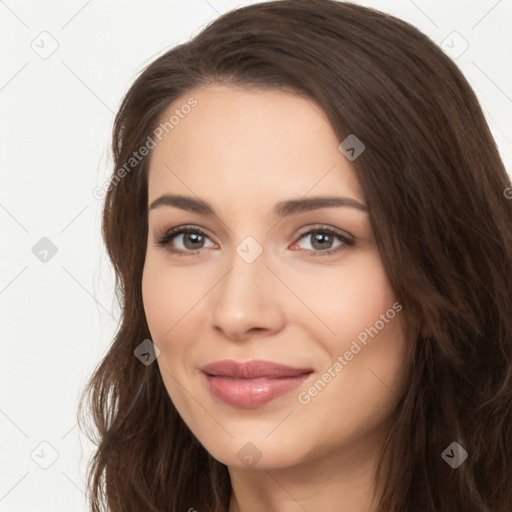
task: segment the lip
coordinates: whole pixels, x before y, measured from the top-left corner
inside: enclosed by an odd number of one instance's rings
[[[224,360],[211,363],[201,368],[210,392],[218,399],[232,406],[246,408],[256,407],[264,404],[295,389],[312,374],[313,368],[298,368],[268,361],[256,360],[240,363],[230,360]]]

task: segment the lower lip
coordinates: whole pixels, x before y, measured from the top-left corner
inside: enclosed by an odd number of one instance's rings
[[[307,373],[294,377],[269,378],[247,379],[237,379],[225,377],[205,375],[207,379],[211,393],[217,398],[227,404],[235,407],[250,408],[256,407],[265,404],[278,397],[290,392],[306,380],[312,373]]]

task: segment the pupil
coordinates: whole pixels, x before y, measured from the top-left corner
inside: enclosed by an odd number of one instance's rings
[[[193,249],[191,250],[198,248],[196,244],[195,246],[194,243],[197,244],[199,243],[199,247],[200,247],[202,240],[202,235],[195,233],[186,233],[184,239],[184,243],[188,250],[189,249]],[[187,241],[188,241],[191,240],[192,242],[192,247],[188,246]]]
[[[316,249],[325,249],[331,243],[332,245],[332,235],[327,233],[319,233],[317,232],[314,236],[313,243],[313,247]],[[319,243],[319,248],[314,245],[318,243]],[[321,243],[323,242],[328,242],[326,243]]]

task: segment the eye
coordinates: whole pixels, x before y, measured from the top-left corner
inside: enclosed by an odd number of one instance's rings
[[[330,227],[323,226],[321,227],[315,228],[301,234],[298,242],[296,242],[292,248],[294,248],[303,241],[310,241],[304,245],[308,246],[312,248],[299,247],[302,251],[304,253],[309,256],[326,256],[346,250],[355,244],[355,240],[352,238]],[[336,239],[338,242],[336,245]]]
[[[312,248],[298,247],[299,250],[307,256],[326,256],[344,251],[355,244],[355,239],[352,237],[332,228],[325,226],[320,226],[302,233],[299,237],[299,239],[291,248],[295,250],[303,241],[310,241],[304,245],[308,245]],[[203,230],[195,226],[179,226],[166,232],[159,239],[155,241],[155,245],[166,248],[170,253],[180,256],[193,256],[198,254],[200,250],[217,246],[208,236]]]
[[[210,247],[215,247],[215,245],[209,238],[205,232],[198,228],[193,226],[181,226],[167,231],[162,237],[155,242],[155,245],[165,247],[169,252],[181,256],[197,254],[199,249]],[[210,245],[205,245],[206,240],[210,242]],[[172,247],[173,243],[179,246],[177,247]]]

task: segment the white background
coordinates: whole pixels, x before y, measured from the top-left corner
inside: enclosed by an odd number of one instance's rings
[[[120,313],[113,294],[113,276],[100,237],[101,202],[92,196],[93,187],[104,184],[111,172],[109,150],[113,117],[125,92],[138,73],[158,55],[198,33],[208,23],[229,9],[252,3],[232,0],[178,0],[124,1],[74,0],[69,2],[0,0],[0,54],[1,161],[0,216],[2,235],[0,277],[0,307],[2,327],[2,344],[0,396],[0,512],[31,511],[86,511],[84,470],[92,447],[75,426],[78,394],[114,335]],[[357,2],[395,15],[415,25],[440,45],[454,30],[460,34],[453,39],[456,51],[467,41],[469,48],[455,60],[479,97],[510,174],[512,149],[512,37],[509,25],[512,18],[512,0],[401,0],[374,0]],[[32,248],[42,237],[50,238],[58,252],[44,264],[32,253]],[[59,44],[55,52],[44,59],[39,54]]]

